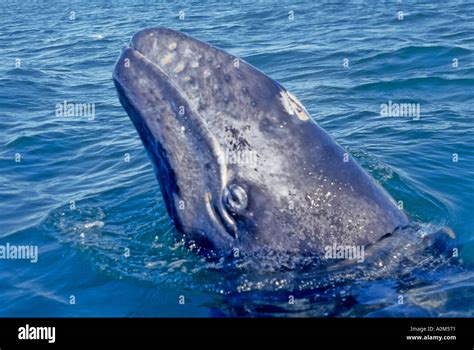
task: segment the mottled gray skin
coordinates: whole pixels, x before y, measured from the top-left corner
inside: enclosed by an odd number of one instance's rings
[[[223,51],[176,31],[162,28],[142,30],[133,36],[130,48],[123,50],[115,66],[113,77],[122,104],[133,122],[154,165],[168,211],[178,230],[199,245],[219,254],[228,254],[237,249],[241,252],[269,251],[322,254],[326,245],[368,245],[407,223],[407,218],[390,197],[352,158],[348,159],[343,149],[309,117],[303,106],[278,83],[248,64]],[[238,151],[258,156],[256,162],[225,162],[223,155]]]

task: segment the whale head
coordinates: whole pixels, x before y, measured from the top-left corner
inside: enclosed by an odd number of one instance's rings
[[[123,50],[115,66],[113,76],[121,103],[135,126],[155,169],[167,210],[178,230],[205,249],[219,254],[260,249],[295,252],[324,252],[324,246],[335,242],[359,244],[370,244],[406,222],[406,218],[383,189],[359,167],[329,135],[314,122],[297,98],[275,81],[247,63],[225,52],[177,31],[163,28],[142,30],[133,36],[130,46]]]

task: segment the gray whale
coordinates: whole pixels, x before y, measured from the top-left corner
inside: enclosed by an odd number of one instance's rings
[[[154,167],[168,212],[178,230],[200,247],[220,255],[241,252],[269,251],[324,254],[324,247],[336,245],[370,245],[409,221],[387,192],[356,163],[309,115],[298,99],[277,82],[247,63],[225,52],[177,31],[163,28],[141,30],[133,36],[130,47],[123,50],[114,68],[113,77],[121,103],[135,126]]]

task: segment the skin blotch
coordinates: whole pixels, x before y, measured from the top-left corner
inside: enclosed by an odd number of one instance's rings
[[[167,54],[161,61],[161,64],[166,65],[170,63],[171,63],[172,59],[172,55],[171,54]]]
[[[168,46],[168,48],[171,52],[172,51],[176,49],[177,45],[177,44],[178,43],[174,42],[172,43]]]
[[[185,66],[184,65],[183,63],[179,63],[175,68],[174,71],[175,73],[179,73],[183,71]]]
[[[305,109],[302,105],[294,95],[287,91],[281,91],[282,101],[286,111],[288,112],[288,114],[297,116],[301,121],[305,121],[309,120],[309,116]]]

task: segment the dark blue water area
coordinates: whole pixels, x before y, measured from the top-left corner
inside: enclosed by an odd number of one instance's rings
[[[0,245],[36,245],[39,249],[39,261],[0,259],[0,316],[344,316],[473,316],[474,310],[474,146],[474,3],[463,1],[439,4],[426,2],[386,2],[378,5],[360,2],[225,1],[221,2],[169,1],[16,2],[7,0],[0,7]],[[205,259],[186,245],[167,215],[156,178],[136,131],[120,104],[111,78],[113,66],[122,48],[137,30],[160,25],[180,30],[241,57],[284,85],[304,104],[316,122],[329,132],[396,200],[401,202],[415,225],[384,240],[362,265],[322,266],[306,258],[270,254],[264,257],[247,257],[235,261]],[[64,102],[96,104],[94,118],[69,118],[56,115],[56,106]],[[381,117],[381,104],[391,102],[420,104],[420,117]],[[456,234],[454,242],[444,232]]]

